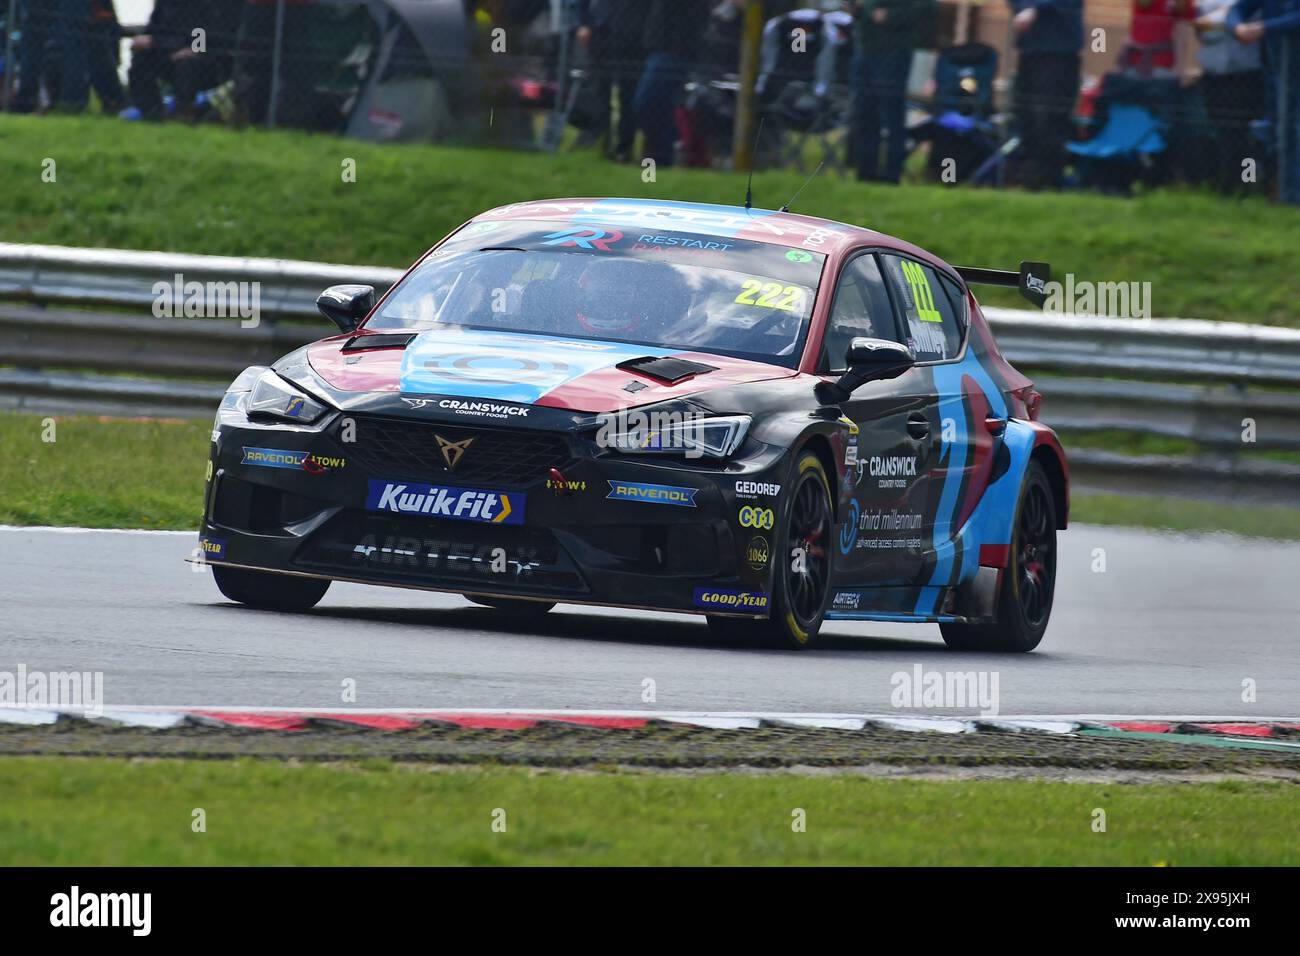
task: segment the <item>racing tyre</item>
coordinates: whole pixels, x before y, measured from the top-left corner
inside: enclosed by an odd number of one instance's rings
[[[331,585],[329,580],[270,573],[213,565],[212,570],[218,589],[229,599],[255,608],[282,611],[304,611],[316,606]]]
[[[1003,574],[998,601],[998,621],[988,625],[940,624],[942,635],[949,648],[962,650],[1029,652],[1039,644],[1047,627],[1053,602],[1056,565],[1056,537],[1057,519],[1052,488],[1041,465],[1030,463],[1017,507],[1008,567]]]
[[[777,536],[778,545],[772,552],[774,562],[770,618],[760,621],[749,621],[738,618],[710,617],[709,624],[714,634],[723,639],[745,638],[788,649],[807,649],[816,642],[823,620],[829,589],[833,519],[829,482],[819,457],[805,450],[799,457],[790,483],[790,503],[782,530]],[[803,553],[796,562],[796,548]]]
[[[490,597],[466,594],[465,598],[475,604],[519,615],[540,615],[549,611],[555,606],[555,602],[550,602]]]

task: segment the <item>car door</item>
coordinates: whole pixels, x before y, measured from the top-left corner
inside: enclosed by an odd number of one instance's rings
[[[927,498],[922,485],[929,470],[933,433],[925,409],[929,390],[908,380],[915,375],[910,371],[896,380],[871,382],[859,387],[841,407],[857,430],[843,465],[843,482],[849,496],[837,529],[837,588],[899,587],[913,585],[920,573],[925,544],[921,530],[926,518],[922,504]],[[901,330],[877,255],[869,250],[848,260],[840,272],[823,342],[818,371],[834,378],[844,371],[846,349],[853,338],[863,336],[902,342]]]
[[[960,529],[961,499],[965,492],[971,463],[981,456],[972,455],[972,444],[990,439],[987,431],[970,427],[968,387],[962,364],[967,327],[964,296],[959,285],[928,264],[900,254],[881,254],[880,264],[904,340],[916,357],[917,365],[898,381],[910,405],[909,427],[923,420],[928,433],[909,505],[922,516],[920,529],[923,578],[916,581],[921,585],[947,583],[952,540]]]

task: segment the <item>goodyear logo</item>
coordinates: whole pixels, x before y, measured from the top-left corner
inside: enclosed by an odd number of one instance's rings
[[[200,537],[200,549],[204,558],[220,560],[225,558],[226,554],[226,541],[223,539],[219,539],[204,537]]]
[[[266,448],[243,447],[242,465],[306,471],[313,474],[318,474],[345,467],[346,460],[339,457],[317,455],[309,452]]]
[[[366,506],[369,510],[483,523],[512,524],[524,524],[526,498],[523,494],[412,483],[402,483],[373,479],[368,482],[369,487]]]
[[[610,490],[607,499],[625,500],[696,508],[694,498],[699,489],[653,484],[621,482],[608,479]]]
[[[742,527],[763,530],[769,530],[774,527],[775,517],[772,509],[746,506],[740,509],[739,520]]]
[[[697,607],[738,611],[765,611],[768,607],[769,596],[763,592],[720,590],[700,587],[694,590],[694,603]]]

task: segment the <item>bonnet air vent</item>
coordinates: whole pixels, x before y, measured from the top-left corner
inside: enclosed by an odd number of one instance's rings
[[[716,367],[678,358],[648,356],[629,360],[619,363],[616,367],[623,370],[643,375],[670,384],[676,384],[687,379],[716,370]]]
[[[345,352],[377,349],[404,348],[415,338],[415,333],[394,333],[390,334],[376,333],[374,334],[356,335],[349,339],[341,349]]]

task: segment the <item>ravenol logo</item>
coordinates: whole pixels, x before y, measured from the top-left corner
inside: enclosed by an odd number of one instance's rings
[[[696,507],[694,497],[699,489],[653,484],[631,483],[608,480],[610,490],[607,499],[626,500],[689,507]]]
[[[763,592],[720,590],[700,587],[694,590],[694,604],[699,607],[743,611],[765,611],[768,607],[768,595]]]
[[[417,483],[401,483],[371,479],[366,505],[369,510],[485,523],[512,524],[524,524],[526,496],[522,494],[430,485]]]
[[[244,446],[242,462],[245,465],[307,471],[312,474],[318,474],[345,467],[346,460],[338,457],[322,456],[307,452]]]

